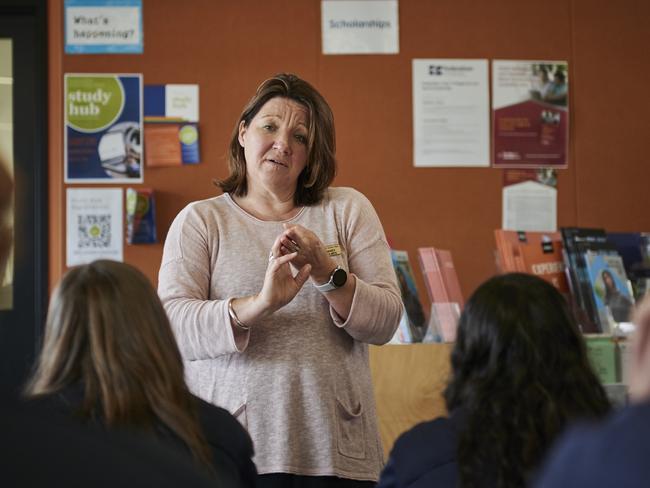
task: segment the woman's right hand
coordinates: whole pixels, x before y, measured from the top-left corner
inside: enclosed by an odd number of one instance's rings
[[[272,252],[266,272],[264,282],[262,289],[256,298],[268,310],[269,314],[274,312],[289,303],[297,294],[310,276],[311,269],[311,265],[305,264],[294,277],[289,263],[297,256],[296,252],[289,254],[275,257],[272,250]]]
[[[294,277],[290,264],[298,253],[293,253],[281,256],[279,252],[280,242],[279,236],[272,247],[262,289],[257,295],[233,299],[231,305],[239,321],[247,325],[255,324],[256,321],[267,317],[293,300],[310,276],[311,264],[305,264]]]

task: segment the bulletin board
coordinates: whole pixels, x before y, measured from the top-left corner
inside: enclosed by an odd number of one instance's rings
[[[125,261],[137,266],[156,284],[165,236],[173,217],[190,202],[220,194],[212,181],[227,176],[226,154],[232,130],[242,108],[260,82],[278,72],[293,72],[312,83],[328,100],[336,117],[338,172],[334,186],[352,186],[366,195],[375,206],[393,248],[407,250],[417,270],[417,247],[430,246],[451,250],[465,298],[484,280],[496,272],[493,230],[500,227],[503,170],[491,168],[414,168],[413,158],[411,61],[415,58],[496,59],[567,59],[571,83],[569,166],[558,175],[558,226],[599,226],[611,231],[650,231],[648,188],[650,173],[645,147],[648,131],[645,115],[650,107],[650,65],[643,62],[648,41],[646,19],[650,18],[650,3],[639,0],[548,0],[544,2],[505,0],[478,2],[467,0],[399,0],[399,54],[373,55],[322,55],[319,0],[279,0],[271,2],[235,2],[227,0],[143,0],[144,54],[63,55],[63,0],[49,0],[49,114],[50,286],[65,272],[65,188],[62,165],[63,73],[142,73],[146,84],[187,83],[200,85],[201,165],[146,169],[142,186],[155,188],[159,244],[124,246]],[[416,273],[423,304],[429,304],[421,274]]]

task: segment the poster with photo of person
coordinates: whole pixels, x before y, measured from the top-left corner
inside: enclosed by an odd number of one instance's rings
[[[493,60],[492,67],[493,166],[508,168],[567,168],[568,162],[569,120],[568,98],[569,94],[568,62],[564,61],[531,61]]]

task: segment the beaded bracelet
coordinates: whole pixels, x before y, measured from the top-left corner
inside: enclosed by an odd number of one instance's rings
[[[232,306],[232,303],[233,299],[231,299],[228,303],[228,311],[229,315],[233,322],[236,327],[243,331],[248,331],[250,330],[250,326],[245,324],[239,320]]]

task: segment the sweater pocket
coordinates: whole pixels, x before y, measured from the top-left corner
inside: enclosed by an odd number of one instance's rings
[[[362,404],[358,402],[350,407],[337,398],[336,401],[337,414],[336,418],[337,424],[337,444],[339,453],[344,456],[356,459],[365,459],[366,455],[365,448],[366,444],[365,439],[365,430]]]

